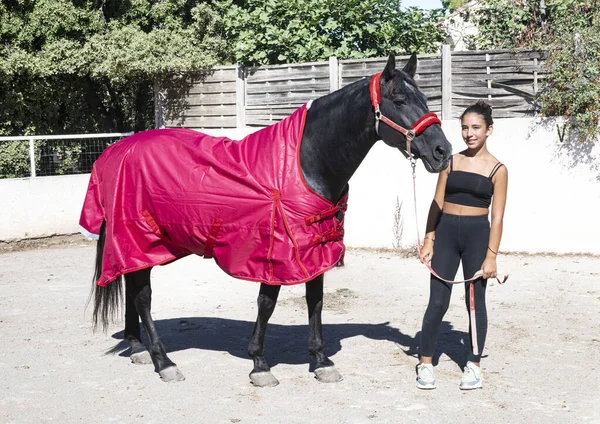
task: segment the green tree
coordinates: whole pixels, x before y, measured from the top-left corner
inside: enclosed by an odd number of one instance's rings
[[[445,39],[445,33],[439,24],[444,14],[442,9],[427,11],[417,8],[400,9],[400,3],[396,0],[249,0],[242,2],[224,0],[217,3],[224,16],[224,23],[228,39],[232,40],[236,62],[250,65],[301,62],[325,60],[332,55],[342,59],[383,56],[392,51],[399,53],[417,52],[426,53],[437,51],[441,42]]]
[[[581,2],[569,1],[556,5],[552,11],[555,15],[553,28],[549,38],[551,41],[547,47],[549,53],[545,68],[549,74],[539,100],[542,106],[542,113],[548,116],[563,116],[569,120],[569,127],[577,133],[580,139],[596,140],[600,134],[600,41],[600,6],[595,2]]]
[[[444,8],[450,10],[448,11],[453,12],[455,11],[469,2],[471,0],[442,0],[442,4]]]
[[[154,84],[157,80],[181,82],[174,88],[185,89],[185,79],[172,77],[199,73],[227,59],[227,45],[221,36],[220,18],[209,3],[183,0],[138,0],[125,2],[117,0],[3,0],[0,4],[0,135],[18,135],[141,131],[154,126]],[[38,161],[51,157],[61,157],[61,166],[53,171],[59,173],[72,171],[77,166],[75,152],[86,153],[86,144],[75,142],[64,143],[65,148],[57,151],[56,143],[38,142]],[[28,149],[21,143],[8,143],[0,146],[0,176],[9,177],[29,175],[24,171]]]
[[[471,40],[472,48],[483,49],[502,49],[520,47],[531,47],[542,39],[543,30],[540,7],[538,1],[516,0],[483,0],[480,8],[470,14],[479,31]]]
[[[474,21],[480,32],[473,40],[474,48],[486,49],[524,47],[545,50],[548,56],[544,66],[547,73],[542,91],[539,96],[541,112],[547,116],[563,116],[569,119],[569,125],[581,138],[596,139],[600,132],[600,30],[600,5],[598,0],[554,0],[529,2],[524,0],[484,0],[482,8],[475,13]]]
[[[220,36],[220,20],[218,14],[206,3],[183,0],[139,0],[128,2],[113,0],[5,0],[0,5],[0,116],[0,135],[46,134],[70,132],[143,130],[153,126],[153,84],[155,79],[190,72],[200,72],[222,61],[226,54],[226,44]]]

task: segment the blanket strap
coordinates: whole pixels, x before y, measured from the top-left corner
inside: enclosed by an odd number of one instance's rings
[[[216,218],[213,223],[213,224],[209,233],[205,244],[203,257],[207,259],[213,258],[213,252],[215,241],[221,227],[222,223],[222,219]]]
[[[333,228],[321,235],[318,235],[313,238],[313,244],[317,245],[320,244],[324,244],[328,242],[342,240],[344,235],[344,228]]]
[[[160,237],[163,237],[162,231],[153,218],[150,214],[148,210],[143,210],[142,215],[145,220],[155,234]]]
[[[307,216],[305,218],[306,225],[311,225],[314,223],[319,222],[337,215],[340,212],[344,213],[347,209],[347,204],[343,203],[338,204],[330,207],[321,211],[315,215]]]

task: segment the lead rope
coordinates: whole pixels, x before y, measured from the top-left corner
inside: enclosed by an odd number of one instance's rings
[[[483,276],[483,271],[479,270],[469,279],[457,281],[453,281],[445,279],[438,275],[427,262],[423,262],[433,276],[449,284],[470,283],[469,294],[469,308],[471,327],[472,349],[474,355],[478,355],[479,351],[477,339],[474,290],[474,281]],[[411,163],[413,182],[413,195],[414,211],[417,233],[417,248],[420,260],[422,249],[419,228],[417,208],[416,185],[416,160],[411,155],[409,159]],[[495,277],[499,284],[504,284],[508,278],[508,275],[505,275],[502,281],[497,277]]]

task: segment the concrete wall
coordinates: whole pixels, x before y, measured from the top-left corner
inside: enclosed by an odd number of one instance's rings
[[[0,207],[0,240],[8,240],[41,237],[53,235],[74,233],[78,231],[79,215],[89,180],[89,174],[85,175],[77,175],[0,180],[0,198],[4,203],[4,207]]]
[[[509,173],[509,184],[502,251],[550,252],[563,253],[600,253],[600,227],[596,218],[600,208],[600,143],[560,143],[554,120],[516,119],[496,120],[495,131],[488,141],[489,150],[507,165]],[[346,226],[346,245],[354,247],[374,247],[391,248],[396,241],[393,231],[397,197],[402,204],[404,230],[401,244],[406,247],[415,245],[416,235],[411,169],[409,163],[401,154],[380,142],[375,146],[351,180],[350,200]],[[0,199],[4,199],[6,207],[0,208],[0,240],[8,240],[77,232],[78,219],[89,175],[0,180]],[[423,232],[430,202],[434,192],[437,175],[429,174],[419,161],[417,168],[417,203],[420,232]],[[459,121],[452,120],[443,122],[443,127],[456,152],[463,149]],[[237,140],[255,129],[211,130],[213,134],[226,135]]]
[[[564,144],[558,140],[556,126],[552,120],[514,119],[495,120],[495,131],[488,140],[488,149],[508,167],[509,180],[503,237],[500,249],[506,251],[573,253],[600,253],[600,225],[597,220],[600,207],[600,143]],[[402,203],[404,226],[403,246],[414,245],[416,238],[416,230],[410,165],[399,152],[394,152],[380,142],[368,156],[352,179],[346,238],[348,246],[365,245],[376,247],[390,247],[394,241],[393,228],[396,195]],[[428,173],[419,161],[417,168],[417,200],[419,227],[422,237],[429,207],[435,190],[437,175]],[[464,149],[458,120],[443,122],[443,129],[453,146],[454,153]]]

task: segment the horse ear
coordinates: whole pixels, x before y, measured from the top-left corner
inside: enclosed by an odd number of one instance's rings
[[[392,80],[394,76],[394,72],[396,67],[396,63],[395,56],[393,53],[389,53],[388,60],[386,65],[382,73],[382,77],[384,81],[388,81]]]
[[[417,65],[417,57],[416,53],[413,53],[405,67],[404,66],[403,71],[410,75],[412,77],[414,77],[416,73]]]

